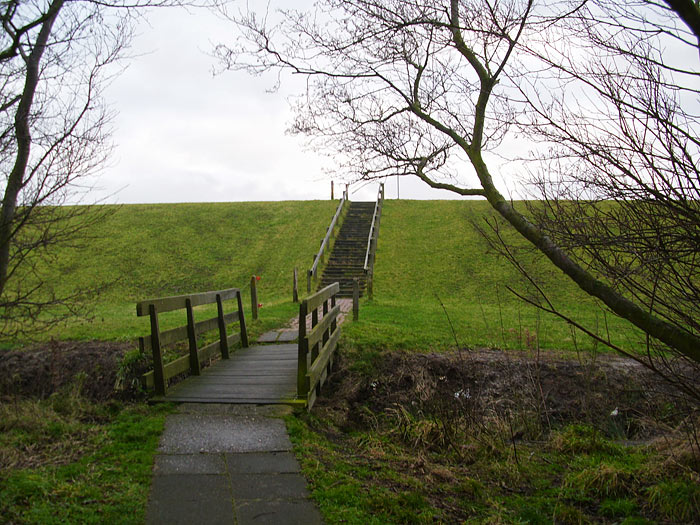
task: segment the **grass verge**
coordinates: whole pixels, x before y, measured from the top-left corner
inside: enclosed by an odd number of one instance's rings
[[[367,354],[361,350],[333,376],[325,397],[320,398],[312,414],[298,413],[286,419],[290,435],[315,499],[328,523],[424,524],[429,523],[565,523],[693,523],[700,510],[700,455],[697,446],[688,451],[688,441],[680,437],[681,429],[698,428],[697,413],[693,424],[664,412],[674,398],[656,388],[646,391],[638,370],[625,370],[617,360],[583,364],[563,358],[537,360],[531,356],[489,352],[470,356],[383,352]]]
[[[150,483],[153,458],[166,415],[172,408],[168,405],[153,406],[125,404],[115,401],[96,403],[87,400],[74,393],[63,391],[43,400],[15,399],[0,405],[0,460],[2,467],[0,477],[0,515],[4,523],[60,524],[67,523],[143,523]]]

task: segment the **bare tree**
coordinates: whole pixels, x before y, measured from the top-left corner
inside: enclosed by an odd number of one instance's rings
[[[660,287],[640,278],[626,281],[608,270],[616,261],[636,256],[618,243],[609,253],[614,258],[592,264],[592,255],[569,230],[570,219],[555,227],[550,219],[565,212],[580,222],[581,214],[560,200],[566,197],[627,200],[625,208],[643,217],[652,208],[659,209],[660,224],[678,214],[677,201],[685,199],[686,250],[676,258],[686,261],[695,258],[697,233],[697,112],[681,109],[689,97],[696,104],[697,72],[692,67],[667,65],[667,41],[696,50],[693,59],[697,63],[697,35],[692,28],[699,7],[693,2],[628,1],[620,5],[606,1],[552,1],[328,0],[318,3],[315,12],[244,13],[233,17],[246,38],[235,47],[218,46],[218,54],[226,67],[257,73],[286,70],[308,76],[308,91],[298,104],[294,130],[309,135],[318,146],[332,148],[345,160],[340,167],[363,179],[396,175],[416,175],[432,187],[449,190],[460,195],[485,197],[497,213],[582,289],[664,347],[700,363],[700,340],[696,326],[697,298],[673,306],[670,296],[662,306]],[[541,213],[519,209],[498,190],[490,169],[506,137],[519,133],[540,141],[537,175],[560,166],[557,179],[539,178],[540,187],[559,196]],[[683,278],[666,289],[678,294],[690,280],[697,286],[694,262],[674,267]],[[661,188],[647,169],[664,156],[668,162],[660,171],[669,183]],[[600,193],[606,185],[619,189],[622,180],[628,187],[616,193]],[[593,189],[586,182],[602,179],[601,188]],[[690,191],[683,196],[672,190],[681,187]],[[638,187],[653,191],[645,196],[636,192]],[[628,142],[623,145],[614,140],[622,134]],[[674,235],[677,221],[666,230]],[[628,112],[629,103],[642,111]],[[582,176],[573,181],[571,171]]]
[[[80,239],[103,213],[86,206],[61,206],[67,203],[76,203],[88,188],[88,177],[100,171],[111,152],[110,133],[111,114],[101,95],[108,80],[119,71],[118,64],[132,37],[133,18],[141,13],[143,8],[184,4],[176,0],[27,0],[8,0],[0,5],[0,180],[3,190],[0,214],[0,333],[6,340],[20,333],[34,333],[42,326],[60,321],[63,314],[70,315],[75,305],[74,299],[81,291],[58,292],[54,285],[58,277],[48,275],[55,245]]]
[[[545,64],[551,91],[543,92],[525,77],[517,88],[527,103],[528,115],[520,121],[523,133],[545,145],[533,159],[531,178],[539,201],[529,209],[531,216],[549,237],[583,266],[659,318],[694,335],[700,330],[698,249],[700,245],[700,173],[698,169],[699,146],[700,72],[698,68],[698,37],[677,1],[666,6],[644,1],[620,3],[602,0],[573,6],[567,17],[543,30],[525,48],[540,63]],[[646,363],[688,392],[700,398],[695,381],[683,373],[682,360],[668,354],[666,346],[648,336]],[[541,293],[547,311],[566,317]],[[579,35],[578,39],[563,39],[560,35]],[[695,2],[685,3],[700,14]]]

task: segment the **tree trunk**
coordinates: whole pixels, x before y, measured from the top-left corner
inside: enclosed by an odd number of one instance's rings
[[[48,15],[42,24],[36,42],[28,55],[22,55],[26,64],[25,82],[23,91],[16,111],[14,127],[17,146],[17,150],[14,164],[7,181],[0,212],[0,296],[2,296],[6,283],[10,260],[10,249],[14,233],[13,229],[19,195],[27,181],[24,179],[29,161],[31,145],[30,113],[39,80],[39,72],[41,60],[46,47],[54,23],[65,0],[55,0],[49,7]]]

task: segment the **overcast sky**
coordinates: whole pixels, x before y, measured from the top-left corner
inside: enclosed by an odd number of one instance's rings
[[[210,54],[215,43],[233,41],[230,23],[205,10],[158,9],[151,12],[138,26],[131,53],[138,56],[127,61],[128,68],[109,86],[106,97],[118,115],[115,121],[115,152],[110,165],[101,175],[91,198],[105,198],[107,202],[131,203],[240,201],[325,199],[330,197],[330,179],[323,171],[333,160],[303,149],[303,139],[284,134],[292,117],[287,101],[289,95],[300,89],[287,81],[277,93],[266,92],[272,85],[272,79],[251,77],[243,72],[226,72],[215,77],[212,72],[216,62]],[[417,179],[401,178],[400,198],[455,198],[449,192],[432,190]],[[373,184],[350,195],[352,200],[374,200],[378,185]],[[395,178],[387,184],[387,198],[396,198],[397,183]]]

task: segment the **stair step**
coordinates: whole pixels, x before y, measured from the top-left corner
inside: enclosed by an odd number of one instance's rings
[[[340,286],[339,297],[352,297],[354,284],[353,278],[357,278],[360,286],[360,293],[362,297],[366,281],[364,266],[368,237],[370,232],[372,219],[376,202],[356,202],[352,201],[350,205],[335,241],[334,246],[319,282],[319,287],[324,287],[331,283],[338,282]]]

